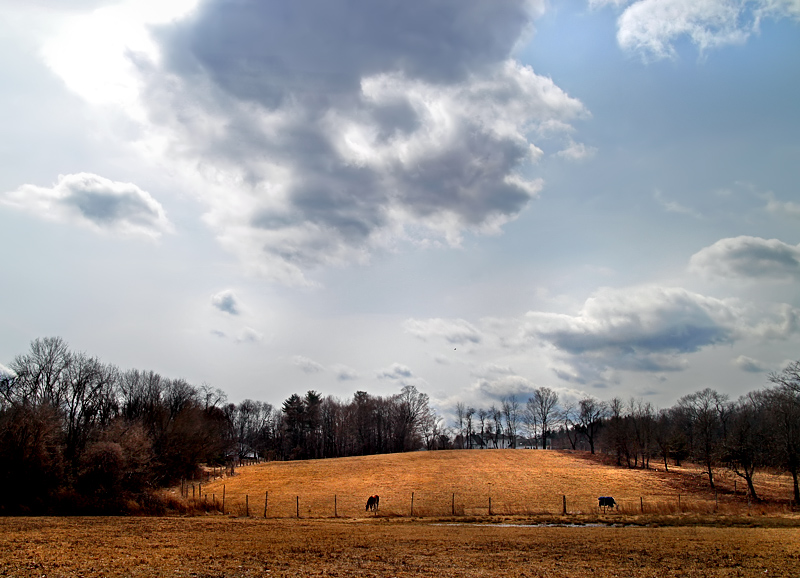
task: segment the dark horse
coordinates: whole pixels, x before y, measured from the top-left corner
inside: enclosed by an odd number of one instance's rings
[[[379,506],[379,495],[373,495],[368,498],[366,506],[366,511],[371,511],[369,510],[377,511]]]

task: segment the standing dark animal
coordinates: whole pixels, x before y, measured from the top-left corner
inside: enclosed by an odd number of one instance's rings
[[[371,511],[369,510],[377,511],[379,507],[379,495],[373,495],[368,498],[366,506],[366,511]]]
[[[613,497],[599,497],[599,506],[605,510],[605,508],[610,507],[613,509],[617,505]]]

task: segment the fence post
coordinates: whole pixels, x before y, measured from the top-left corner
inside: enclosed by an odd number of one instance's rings
[[[679,512],[681,509],[681,496],[682,495],[678,494],[678,506]]]
[[[452,500],[451,515],[455,516],[455,493],[453,493],[452,496]]]
[[[299,496],[296,496],[296,517],[299,518]]]
[[[264,516],[265,520],[267,517],[268,497],[268,491],[266,491],[265,494]]]
[[[334,517],[337,518],[338,516],[338,512],[337,495],[334,495]]]
[[[567,513],[567,509],[566,496],[564,495],[562,495],[562,515],[566,515]]]
[[[246,517],[250,518],[249,517],[249,495],[246,494]]]
[[[411,517],[415,516],[414,515],[413,510],[414,512],[414,492],[412,492],[411,497]]]
[[[640,497],[640,512],[643,513],[643,497]]]

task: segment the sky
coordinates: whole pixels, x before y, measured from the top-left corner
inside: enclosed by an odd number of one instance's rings
[[[800,8],[799,0],[428,0],[305,0],[291,3],[267,0],[0,0],[0,365],[7,366],[38,337],[61,336],[73,348],[125,369],[144,369],[223,389],[233,403],[249,398],[274,403],[311,389],[347,400],[358,390],[388,396],[414,384],[444,416],[459,402],[485,408],[513,395],[523,403],[536,387],[550,387],[566,401],[583,397],[640,399],[662,409],[682,396],[709,387],[734,398],[767,385],[766,375],[800,358]]]

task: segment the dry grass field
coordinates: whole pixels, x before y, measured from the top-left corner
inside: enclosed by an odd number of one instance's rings
[[[226,513],[263,517],[266,504],[268,517],[295,517],[299,513],[300,518],[363,517],[367,496],[380,494],[380,516],[462,516],[562,514],[565,496],[568,513],[575,515],[598,513],[598,496],[613,496],[620,505],[622,514],[695,512],[747,513],[748,504],[743,492],[733,495],[734,481],[731,475],[719,474],[719,492],[716,497],[699,469],[689,466],[663,471],[619,468],[582,453],[522,450],[465,450],[457,451],[422,452],[309,461],[264,463],[238,468],[234,476],[221,478],[189,489],[189,495],[221,507],[224,492]],[[758,490],[773,500],[791,498],[788,476],[759,476]],[[775,504],[758,506],[760,510],[776,511]]]
[[[497,524],[451,524],[408,518],[294,520],[290,519],[249,519],[224,516],[187,518],[0,518],[0,576],[20,578],[108,577],[236,577],[255,576],[304,578],[314,576],[363,577],[585,577],[607,578],[612,576],[647,577],[800,577],[800,532],[795,528],[634,527],[532,527]]]
[[[669,473],[618,468],[585,454],[515,450],[430,452],[299,462],[267,463],[238,468],[235,475],[204,483],[201,491],[220,502],[225,487],[226,515],[212,513],[192,517],[0,518],[0,576],[23,578],[102,577],[234,577],[257,576],[304,578],[314,576],[365,577],[492,577],[496,576],[557,577],[726,577],[800,576],[800,517],[776,504],[747,506],[747,500],[724,489],[732,480],[721,475],[717,504],[697,468],[688,466]],[[788,496],[785,476],[762,476],[758,490],[775,499]],[[599,495],[613,495],[622,505],[621,511],[599,512],[596,503]],[[367,495],[381,494],[381,510],[377,515],[363,511]],[[562,496],[567,496],[568,515],[562,515]],[[268,519],[263,518],[264,499],[268,494]],[[414,496],[414,517],[410,517],[412,492]],[[249,496],[249,517],[245,508],[245,496]],[[196,501],[201,487],[194,485]]]

